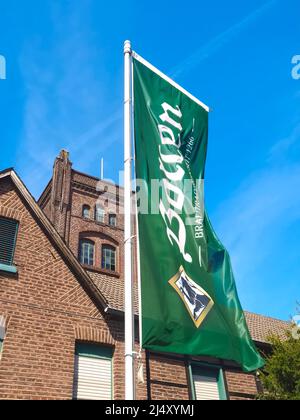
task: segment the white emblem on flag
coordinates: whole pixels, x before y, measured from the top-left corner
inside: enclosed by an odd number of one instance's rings
[[[170,285],[174,288],[184,302],[185,306],[189,313],[197,329],[203,321],[214,304],[212,299],[205,290],[196,283],[187,275],[181,266],[176,275],[169,280]]]

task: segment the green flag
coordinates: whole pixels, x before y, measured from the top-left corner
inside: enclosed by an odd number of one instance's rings
[[[203,184],[208,132],[208,109],[199,101],[143,60],[133,52],[134,116],[138,212],[142,309],[142,346],[150,350],[198,356],[205,355],[234,361],[240,364],[246,372],[260,368],[264,363],[252,342],[238,296],[228,253],[218,239],[204,210]]]

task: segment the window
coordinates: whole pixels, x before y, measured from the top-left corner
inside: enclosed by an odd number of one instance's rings
[[[102,248],[102,268],[104,269],[108,269],[112,271],[115,271],[116,269],[116,250],[113,246],[107,245],[103,245]]]
[[[84,239],[86,240],[80,240],[80,248],[79,259],[81,264],[92,265],[90,266],[94,265],[94,244],[92,241]]]
[[[208,365],[196,365],[190,366],[190,372],[192,381],[192,389],[193,399],[200,400],[226,400],[226,394],[223,375],[222,369],[216,367],[212,367]]]
[[[105,221],[105,212],[103,208],[101,206],[97,205],[96,204],[95,211],[95,218],[97,222],[99,222],[104,223]]]
[[[18,227],[18,222],[14,220],[0,217],[0,269],[5,271],[16,272],[16,268],[13,264]]]
[[[5,317],[0,315],[0,358],[1,356],[2,351],[3,347],[3,344],[5,336]]]
[[[112,349],[108,347],[80,343],[76,345],[75,365],[74,376],[74,398],[81,400],[112,400]]]
[[[90,207],[88,205],[84,205],[82,209],[82,214],[83,218],[88,219],[90,219]]]
[[[114,226],[115,228],[116,224],[116,214],[110,214],[109,217],[109,224],[110,226]]]

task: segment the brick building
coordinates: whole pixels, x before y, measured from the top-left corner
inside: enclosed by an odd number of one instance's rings
[[[0,399],[56,399],[91,398],[120,399],[124,398],[123,267],[124,261],[123,238],[123,193],[122,188],[74,170],[66,152],[62,151],[55,161],[52,177],[37,203],[30,194],[16,173],[11,169],[0,172]],[[137,399],[168,399],[253,399],[260,385],[255,374],[244,374],[234,362],[206,357],[191,358],[178,355],[147,353],[142,355],[144,383],[137,383]],[[289,323],[246,312],[249,330],[258,348],[263,351],[271,350],[267,340],[269,333],[283,334]]]

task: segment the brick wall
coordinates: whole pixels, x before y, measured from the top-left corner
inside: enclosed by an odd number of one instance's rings
[[[187,400],[192,398],[191,391],[189,385],[190,380],[187,365],[187,360],[179,357],[181,356],[176,357],[153,354],[150,353],[149,357],[150,383],[150,390],[151,398],[155,400],[166,399],[170,400],[175,399]],[[224,379],[227,396],[229,400],[243,400],[254,399],[258,391],[255,374],[247,374],[240,371],[236,368],[223,367]],[[222,361],[215,359],[198,357],[198,358],[193,357],[191,361],[196,362],[209,363],[215,366],[222,366]]]
[[[73,170],[67,152],[62,151],[56,159],[54,163],[52,179],[39,200],[39,203],[44,212],[55,227],[76,257],[78,258],[79,254],[79,247],[80,239],[91,239],[95,244],[95,253],[94,270],[108,275],[112,274],[122,278],[122,269],[124,262],[124,248],[123,201],[122,192],[119,187],[108,182],[102,181]],[[111,273],[107,270],[101,269],[101,246],[107,244],[115,247],[117,252],[117,260],[116,273]],[[95,209],[96,205],[101,205],[105,212],[104,221],[103,223],[95,221]],[[87,220],[82,217],[83,206],[89,206],[90,210],[90,220]],[[109,214],[116,214],[116,227],[109,226]]]
[[[18,269],[18,275],[7,275],[3,272],[0,273],[0,314],[9,319],[0,364],[0,399],[71,399],[73,391],[74,355],[76,340],[80,340],[112,346],[114,350],[114,398],[124,398],[124,371],[123,367],[124,349],[123,322],[106,318],[68,267],[45,233],[39,225],[14,189],[11,183],[2,181],[0,188],[0,216],[16,217],[20,223],[14,261]],[[145,387],[139,391],[140,396],[145,398]]]
[[[121,275],[122,269],[124,262],[123,229],[120,228],[121,218],[119,214],[117,214],[117,227],[112,227],[108,225],[108,215],[112,212],[110,206],[105,207],[105,223],[96,222],[94,219],[94,209],[97,202],[97,194],[88,194],[84,191],[72,189],[72,202],[70,222],[70,231],[71,233],[68,239],[68,244],[74,255],[78,256],[79,252],[79,240],[84,238],[91,239],[95,244],[95,261],[94,268],[101,272],[107,273],[107,271],[101,269],[101,247],[105,244],[109,244],[117,248],[117,264],[116,269],[117,273]],[[82,209],[84,205],[89,205],[92,211],[91,214],[91,220],[85,220],[82,216]]]
[[[169,400],[178,399],[187,400],[190,398],[189,393],[186,367],[184,361],[168,359],[166,357],[154,355],[150,357],[150,376],[151,398],[155,400],[165,399]]]
[[[225,370],[225,378],[227,385],[228,391],[230,395],[230,399],[247,399],[252,398],[256,395],[258,391],[257,387],[256,378],[254,374],[248,374],[234,370]]]

